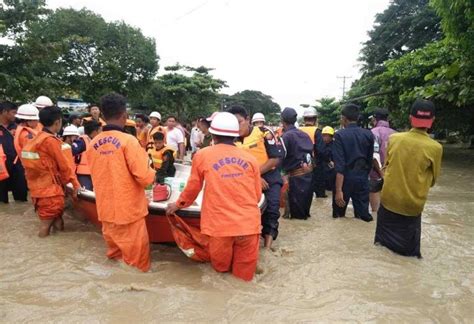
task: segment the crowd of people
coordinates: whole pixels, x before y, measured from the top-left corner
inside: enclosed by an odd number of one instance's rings
[[[284,207],[283,217],[306,220],[310,217],[313,199],[326,199],[328,191],[332,192],[332,217],[345,218],[348,204],[352,200],[355,218],[368,222],[373,220],[372,212],[377,214],[375,242],[399,254],[420,257],[421,216],[430,186],[434,185],[440,173],[442,147],[427,134],[434,120],[435,109],[432,102],[420,99],[414,102],[410,114],[411,131],[398,133],[390,127],[388,109],[375,109],[371,130],[359,126],[360,108],[353,103],[342,107],[340,129],[336,130],[329,126],[320,127],[316,110],[308,107],[303,114],[304,126],[296,127],[298,114],[294,108],[285,108],[281,113],[281,124],[279,128],[267,126],[265,116],[259,112],[250,117],[245,107],[234,105],[227,110],[194,120],[190,129],[183,127],[175,116],[168,116],[163,124],[161,113],[155,111],[148,115],[138,114],[130,120],[126,108],[126,98],[117,94],[108,94],[101,98],[100,104],[93,104],[88,107],[89,116],[70,115],[66,124],[61,110],[47,97],[41,96],[32,104],[16,105],[7,101],[0,103],[0,199],[8,204],[10,190],[15,201],[27,201],[28,191],[40,221],[39,237],[47,237],[51,232],[64,230],[65,185],[72,185],[72,196],[75,200],[81,188],[95,191],[97,211],[108,250],[107,257],[121,260],[144,271],[150,269],[150,251],[145,219],[148,213],[148,202],[144,190],[152,184],[162,185],[167,177],[174,177],[176,170],[174,164],[184,160],[188,150],[192,164],[190,177],[178,200],[168,204],[167,215],[173,215],[180,209],[190,206],[203,189],[200,232],[208,238],[208,251],[213,268],[220,272],[230,272],[244,280],[252,280],[256,269],[261,241],[264,248],[269,249],[278,236],[280,211]],[[262,214],[258,206],[263,193],[266,199],[266,207]]]

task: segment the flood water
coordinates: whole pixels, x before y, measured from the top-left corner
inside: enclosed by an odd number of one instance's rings
[[[432,191],[423,215],[422,232],[422,260],[397,256],[385,248],[373,246],[375,222],[369,224],[352,218],[352,209],[348,210],[348,219],[332,219],[329,199],[314,201],[311,217],[308,221],[281,220],[281,231],[273,252],[261,253],[260,267],[263,271],[250,283],[244,283],[227,274],[218,274],[207,264],[193,263],[174,246],[152,245],[152,272],[145,274],[105,258],[105,243],[97,228],[68,214],[65,218],[67,230],[42,240],[36,236],[38,220],[30,203],[0,205],[0,322],[161,322],[263,322],[275,321],[296,322],[333,321],[474,322],[474,150],[446,149],[441,179]]]

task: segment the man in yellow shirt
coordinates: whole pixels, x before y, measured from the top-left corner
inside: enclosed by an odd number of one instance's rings
[[[421,227],[421,214],[427,199],[429,188],[434,185],[440,173],[442,154],[443,149],[440,144],[429,137],[427,130],[431,128],[434,120],[435,108],[433,102],[426,100],[416,100],[411,109],[410,120],[412,128],[409,132],[397,133],[390,136],[388,145],[385,165],[386,169],[385,173],[384,184],[381,195],[381,205],[378,211],[377,224],[374,244],[380,244],[401,255],[421,257],[420,249]]]

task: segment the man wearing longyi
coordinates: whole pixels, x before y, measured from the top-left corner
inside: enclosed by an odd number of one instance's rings
[[[124,127],[127,120],[126,101],[123,96],[116,94],[109,94],[101,98],[101,109],[107,124],[103,127],[103,131],[90,142],[90,147],[86,153],[96,197],[98,217],[102,224],[102,232],[108,247],[107,257],[111,259],[122,259],[125,263],[136,267],[145,272],[150,269],[150,255],[149,240],[145,220],[148,213],[148,202],[145,195],[145,188],[154,182],[155,172],[149,165],[147,153],[143,149],[135,137],[124,132]]]
[[[191,205],[195,200],[205,183],[201,215],[201,232],[209,237],[209,251],[212,267],[219,272],[225,272],[232,271],[232,275],[247,281],[253,278],[258,260],[259,242],[259,235],[261,231],[261,218],[258,206],[262,193],[260,169],[257,160],[249,153],[235,146],[234,139],[239,136],[239,124],[237,119],[234,115],[227,112],[221,112],[214,117],[209,130],[213,136],[214,146],[207,147],[196,152],[193,161],[191,173],[186,186],[176,203],[168,204],[167,215],[172,214],[181,208],[185,208]]]

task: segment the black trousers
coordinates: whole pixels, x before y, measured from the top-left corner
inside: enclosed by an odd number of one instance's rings
[[[88,190],[93,191],[93,185],[92,180],[90,175],[83,175],[79,174],[78,173],[77,178],[81,186]]]
[[[2,181],[0,181],[0,200],[5,203],[9,203],[8,192],[11,190],[15,201],[27,201],[27,186],[25,176],[25,172],[23,167],[19,161],[15,164],[11,163],[7,163],[7,169],[9,174],[9,178]]]
[[[421,215],[415,216],[408,216],[402,215],[389,211],[382,204],[378,211],[375,237],[374,244],[379,244],[386,247],[396,253],[405,256],[413,256],[421,258],[420,246],[421,236]]]
[[[310,215],[310,210],[313,198],[313,175],[310,171],[309,173],[298,176],[289,176],[289,189],[288,193],[289,197],[290,212],[291,218],[302,219],[307,219]]]
[[[262,216],[262,235],[271,235],[275,241],[278,235],[279,220],[280,214],[279,210],[280,200],[280,192],[283,183],[279,182],[269,184],[268,190],[264,191],[265,196],[267,201],[267,206]]]
[[[326,176],[323,168],[321,165],[317,165],[313,170],[313,190],[317,198],[318,197],[325,197],[326,195]]]
[[[345,175],[342,189],[344,200],[347,204],[343,207],[339,207],[335,202],[335,189],[333,192],[333,218],[345,217],[346,209],[351,198],[354,209],[355,218],[359,218],[365,221],[372,221],[373,219],[369,211],[369,185],[368,174],[365,172],[359,172],[355,171]]]

